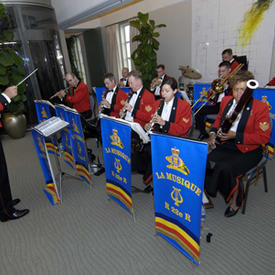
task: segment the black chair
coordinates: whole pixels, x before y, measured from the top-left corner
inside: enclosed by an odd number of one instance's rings
[[[264,146],[263,155],[262,159],[260,161],[257,165],[257,166],[251,169],[240,179],[244,185],[245,187],[245,191],[243,204],[242,209],[242,214],[245,214],[247,200],[248,198],[249,187],[254,183],[256,184],[257,183],[260,176],[263,175],[264,187],[265,192],[268,192],[267,182],[266,167],[267,160],[270,159],[269,154],[269,148],[272,143],[274,149],[274,140],[270,140],[270,142]],[[271,128],[272,126],[272,118],[271,121]],[[272,133],[271,135],[271,139],[273,137]]]

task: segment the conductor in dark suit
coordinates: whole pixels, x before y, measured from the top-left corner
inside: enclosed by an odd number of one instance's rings
[[[20,202],[20,199],[12,199],[12,197],[9,180],[6,162],[2,145],[0,138],[0,219],[2,223],[6,221],[20,218],[24,216],[29,213],[29,209],[18,210],[13,207]],[[3,93],[0,93],[0,114],[8,105],[11,101],[11,99],[17,95],[17,86],[11,86],[6,89]],[[0,127],[2,127],[1,120],[0,122]]]

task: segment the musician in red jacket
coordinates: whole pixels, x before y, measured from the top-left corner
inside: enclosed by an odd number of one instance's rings
[[[256,166],[261,159],[262,155],[262,149],[261,144],[265,144],[269,141],[271,130],[268,105],[252,97],[247,89],[247,83],[252,74],[248,72],[242,72],[235,76],[232,82],[233,86],[233,96],[227,96],[222,99],[218,116],[210,132],[209,144],[212,148],[216,147],[208,156],[208,160],[205,181],[205,189],[208,195],[215,197],[219,190],[229,205],[224,213],[227,218],[235,215],[241,205],[243,196],[242,191],[242,182],[238,179],[252,168]],[[233,122],[232,125],[227,133],[221,131],[221,127],[225,125],[226,118],[231,117],[243,94],[247,100],[245,105],[240,107],[242,110]],[[206,205],[207,208],[214,207],[210,199],[210,203]],[[214,143],[218,137],[222,144]]]
[[[67,73],[66,76],[66,80],[69,85],[70,85],[71,89],[69,94],[66,94],[65,90],[62,90],[57,94],[62,100],[64,97],[66,102],[72,104],[72,107],[77,110],[77,112],[81,114],[83,118],[87,119],[87,118],[91,117],[92,113],[90,102],[90,98],[89,91],[87,86],[84,82],[79,80],[73,73]]]
[[[192,118],[190,105],[185,101],[182,100],[177,97],[177,81],[173,78],[168,78],[163,84],[161,94],[163,99],[157,101],[154,105],[154,115],[150,123],[145,124],[145,130],[147,131],[150,129],[157,132],[162,133],[174,135],[181,137],[188,136],[188,132],[192,124]],[[151,153],[151,149],[150,144],[144,147],[143,157],[144,159],[140,159],[141,164],[145,164],[143,169],[145,170],[143,179],[145,184],[148,184],[152,181],[152,172]],[[143,191],[148,192],[152,191],[152,187],[149,185]]]
[[[153,107],[155,100],[154,95],[147,90],[143,87],[142,76],[139,71],[131,71],[129,74],[129,83],[131,90],[130,94],[128,96],[127,101],[125,105],[121,111],[120,116],[123,117],[124,115],[124,119],[128,121],[133,121],[139,123],[144,129],[145,124],[150,121],[153,115]]]
[[[104,83],[107,89],[104,93],[103,98],[99,106],[99,109],[101,113],[115,117],[119,118],[120,117],[119,113],[120,111],[124,106],[126,102],[128,96],[127,93],[120,89],[116,84],[115,78],[113,74],[111,73],[107,73],[104,77]]]
[[[17,219],[22,217],[29,213],[29,209],[18,210],[13,207],[20,202],[20,199],[12,199],[11,191],[6,163],[3,149],[2,144],[0,138],[0,220],[3,222],[10,220]],[[6,108],[11,101],[11,99],[17,95],[17,86],[11,86],[6,89],[3,93],[0,93],[0,113]],[[2,127],[1,120],[0,122],[0,127]]]
[[[223,61],[227,61],[230,62],[231,66],[231,72],[234,71],[239,64],[235,59],[234,59],[232,50],[233,49],[229,48],[224,50],[223,49],[222,56]]]

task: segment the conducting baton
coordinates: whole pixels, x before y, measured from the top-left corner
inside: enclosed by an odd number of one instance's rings
[[[18,87],[20,85],[26,80],[39,69],[37,68],[33,71],[22,80],[17,84],[15,85]]]

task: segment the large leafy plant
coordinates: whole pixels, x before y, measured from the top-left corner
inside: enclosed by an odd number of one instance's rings
[[[142,73],[143,81],[145,87],[149,87],[152,80],[156,75],[156,71],[155,71],[157,64],[157,51],[159,48],[159,43],[156,38],[160,36],[159,32],[156,31],[156,29],[167,26],[164,24],[160,24],[156,25],[154,20],[149,20],[149,13],[143,13],[139,12],[136,19],[130,21],[130,25],[138,30],[138,34],[132,38],[132,42],[138,42],[138,46],[133,52],[131,56],[137,70],[138,70]]]
[[[23,79],[25,74],[23,64],[24,63],[20,56],[17,53],[19,43],[13,40],[13,33],[14,32],[10,31],[11,27],[11,20],[7,13],[6,13],[4,5],[0,3],[0,90],[3,91],[6,87],[10,86],[15,85]],[[25,105],[24,103],[27,99],[25,94],[26,90],[25,84],[21,84],[18,88],[18,95],[12,99],[12,101],[9,107],[8,111],[14,114],[21,114],[25,112]]]

